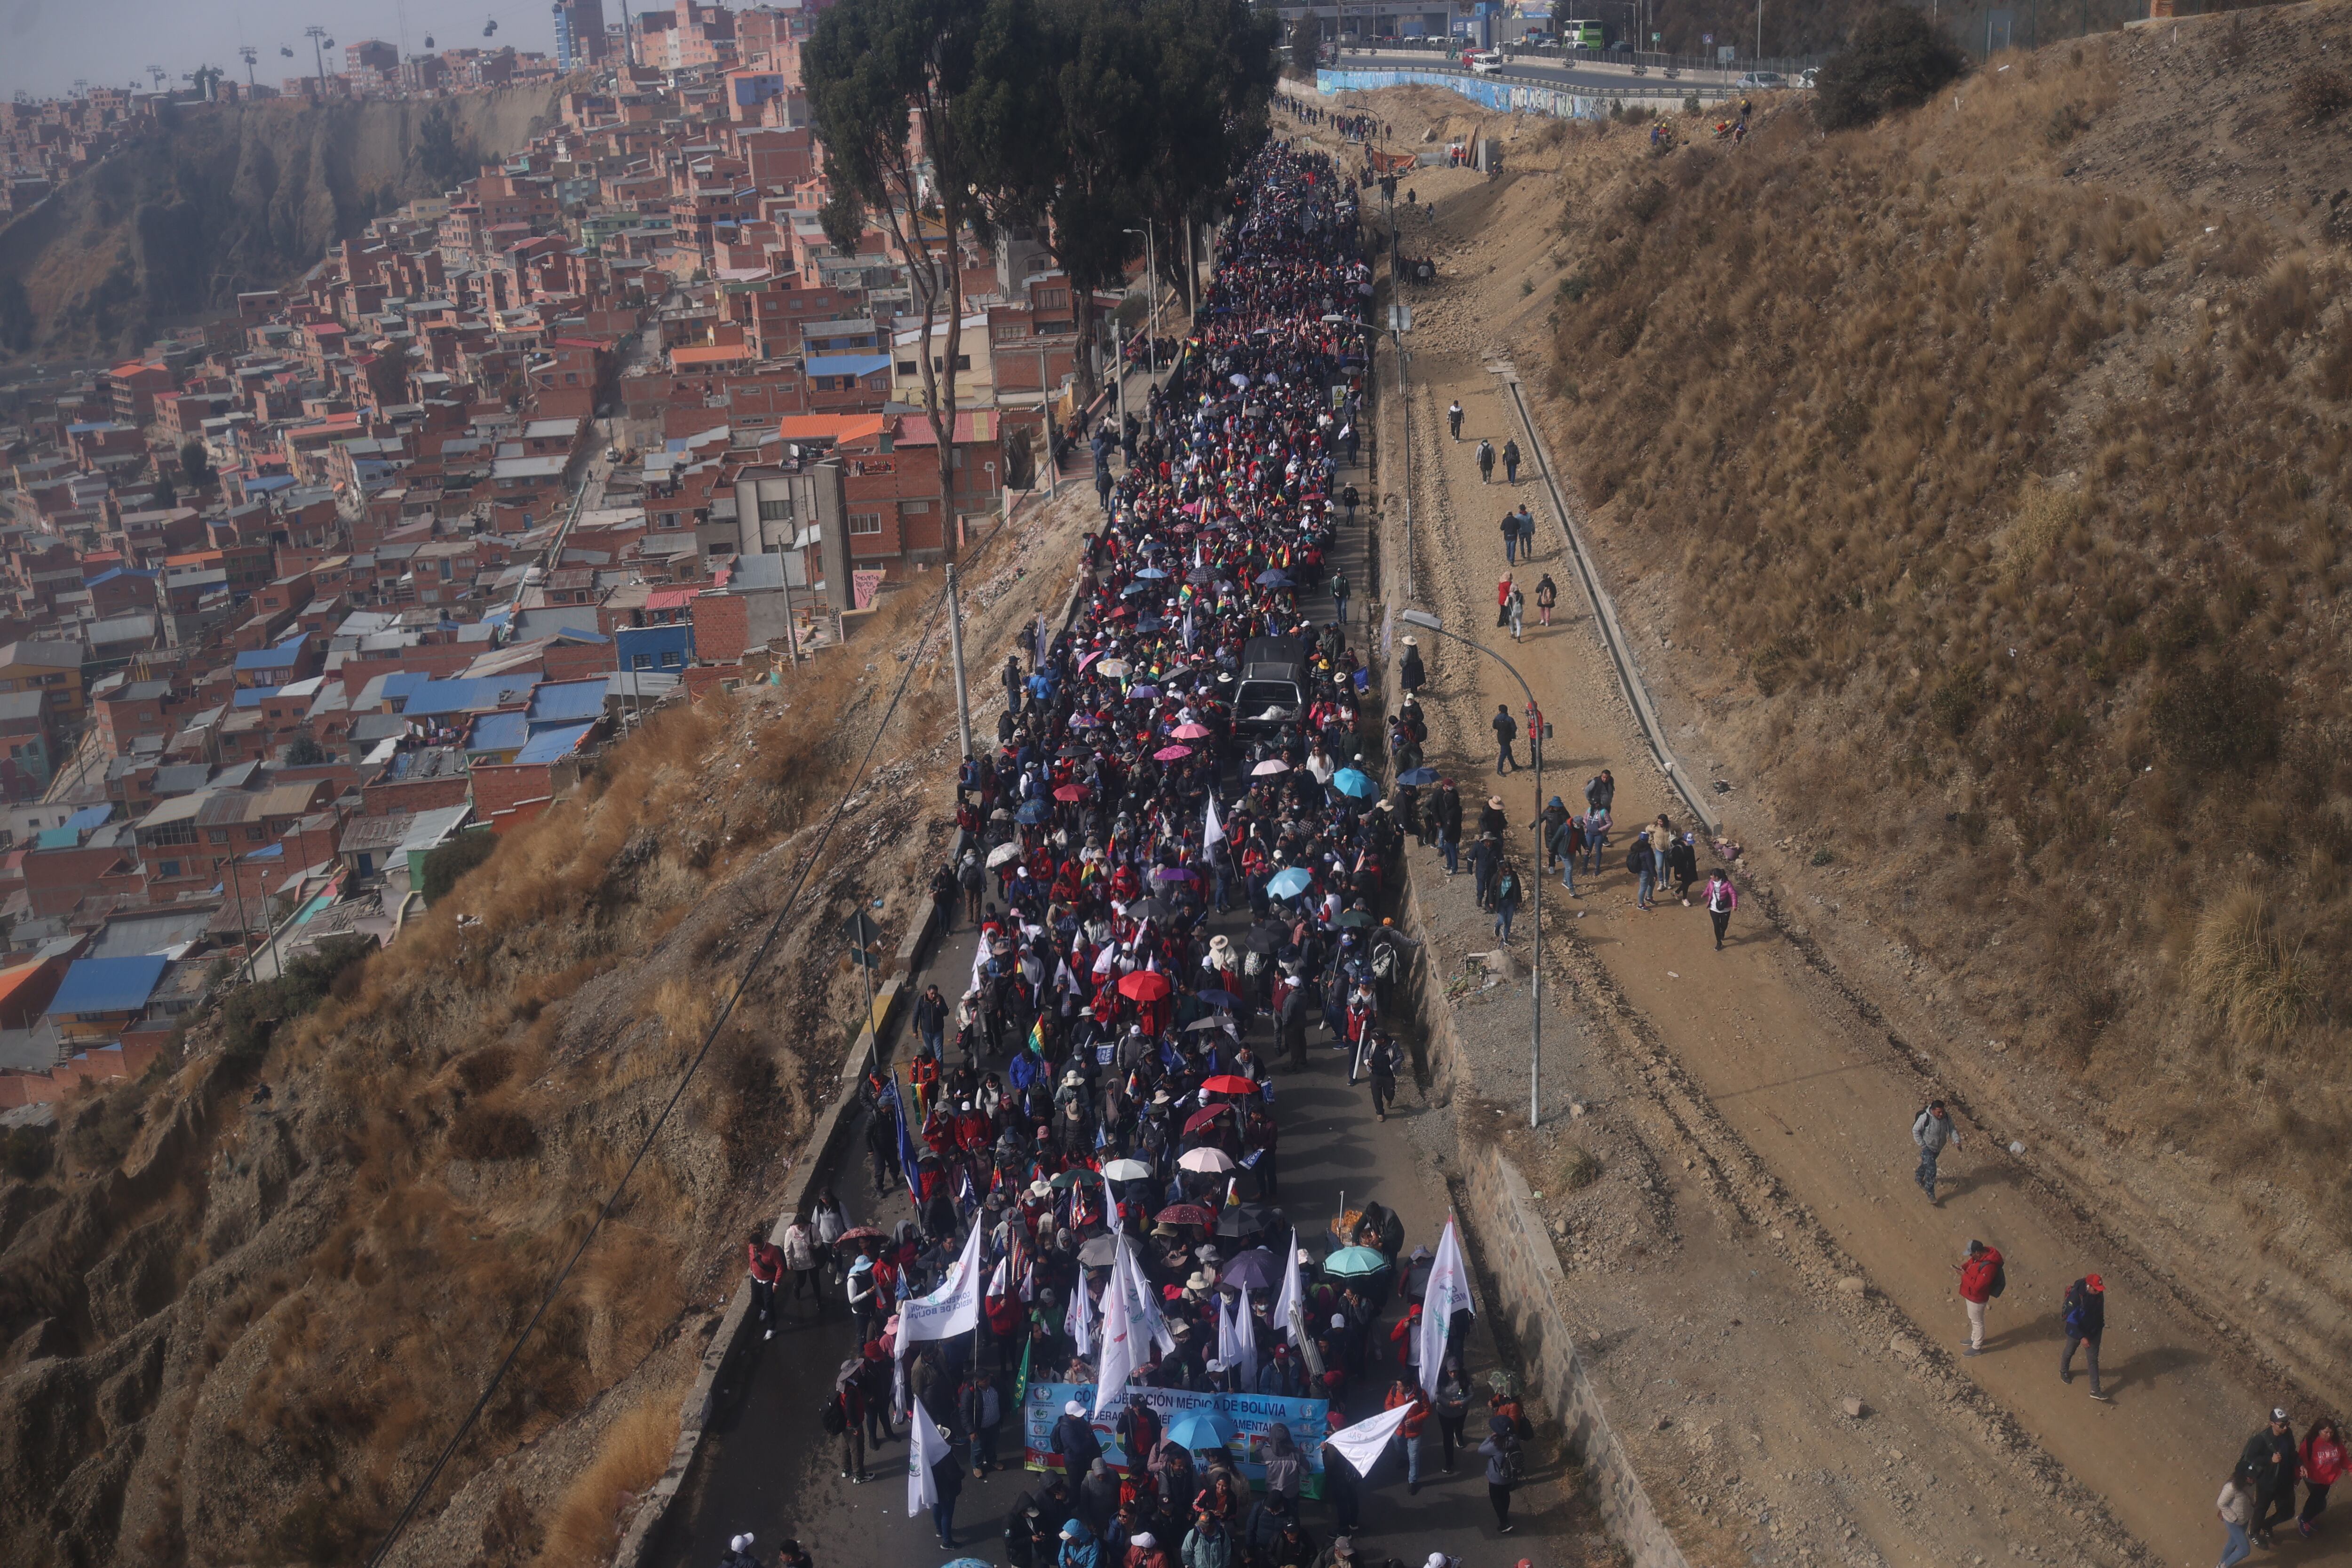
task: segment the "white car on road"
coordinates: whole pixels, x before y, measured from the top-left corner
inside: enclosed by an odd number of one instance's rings
[[[1499,73],[1505,62],[1504,57],[1499,50],[1472,51],[1464,57],[1474,73],[1490,75]]]

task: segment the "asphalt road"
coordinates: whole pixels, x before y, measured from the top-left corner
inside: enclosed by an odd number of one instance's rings
[[[1738,72],[1685,70],[1670,81],[1658,68],[1650,69],[1645,76],[1634,77],[1627,68],[1551,60],[1537,56],[1521,56],[1507,61],[1497,79],[1521,81],[1582,91],[1646,94],[1678,94],[1695,89],[1726,89],[1737,78]],[[1467,76],[1466,68],[1455,68],[1444,56],[1432,51],[1351,51],[1343,52],[1336,69],[1459,69]]]
[[[874,1480],[861,1486],[839,1477],[838,1441],[824,1436],[815,1415],[838,1364],[855,1350],[842,1304],[787,1303],[772,1337],[759,1344],[737,1385],[721,1391],[704,1458],[675,1507],[655,1561],[679,1568],[700,1568],[720,1558],[732,1533],[751,1531],[764,1556],[781,1538],[796,1536],[824,1568],[899,1568],[942,1561],[927,1520],[908,1517],[903,1442],[867,1455]],[[1415,1154],[1404,1131],[1406,1117],[1432,1113],[1408,1104],[1383,1125],[1371,1115],[1368,1088],[1346,1083],[1347,1053],[1331,1048],[1318,1027],[1310,1032],[1308,1069],[1276,1075],[1282,1161],[1277,1203],[1310,1238],[1342,1205],[1374,1197],[1398,1211],[1407,1228],[1407,1249],[1436,1244],[1449,1205],[1443,1183]],[[1397,1454],[1384,1456],[1363,1499],[1357,1539],[1376,1554],[1418,1562],[1431,1551],[1492,1561],[1500,1547],[1475,1454],[1448,1477],[1438,1471],[1433,1424],[1422,1491],[1408,1495]],[[1538,1463],[1515,1501],[1509,1556],[1546,1560],[1545,1539],[1593,1529],[1592,1517],[1558,1466]],[[957,1516],[957,1555],[1003,1563],[1002,1523],[1015,1497],[1043,1478],[1017,1470],[966,1479]],[[902,1187],[876,1194],[859,1127],[848,1139],[859,1160],[839,1173],[835,1186],[855,1223],[888,1226],[912,1215]],[[975,931],[961,925],[941,942],[915,984],[937,980],[950,996],[959,993],[972,960]],[[1335,562],[1357,583],[1369,581],[1362,522],[1342,532]],[[1497,1364],[1481,1297],[1466,1362],[1475,1380]],[[1319,1545],[1331,1534],[1328,1508],[1310,1501],[1305,1521]],[[1018,1428],[1010,1413],[999,1437],[1000,1455],[1018,1454]],[[1251,1042],[1270,1061],[1275,1041],[1261,1019]],[[1360,1393],[1356,1418],[1378,1412],[1379,1393]],[[1238,936],[1246,922],[1237,915],[1213,923]],[[1306,606],[1321,620],[1332,612],[1328,597]],[[982,650],[978,667],[990,667],[996,650]]]

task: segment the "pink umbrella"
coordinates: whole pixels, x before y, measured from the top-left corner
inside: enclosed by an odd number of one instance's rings
[[[1210,737],[1213,731],[1206,727],[1195,722],[1188,722],[1174,729],[1171,732],[1177,740],[1193,740]]]
[[[1153,753],[1154,760],[1165,763],[1183,759],[1192,754],[1192,748],[1180,744],[1173,744],[1160,749]]]

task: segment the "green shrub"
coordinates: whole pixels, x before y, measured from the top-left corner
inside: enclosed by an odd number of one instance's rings
[[[423,865],[421,894],[428,906],[438,902],[470,871],[487,860],[495,850],[499,841],[496,834],[486,828],[468,831],[427,853]]]
[[[1826,132],[1864,126],[1890,110],[1916,106],[1962,74],[1966,58],[1925,14],[1907,7],[1889,5],[1871,13],[1858,25],[1845,45],[1822,66],[1817,79],[1814,108],[1818,122]]]
[[[266,1054],[278,1026],[311,1011],[331,994],[346,972],[378,950],[376,942],[362,935],[331,938],[288,962],[281,978],[243,985],[226,997],[221,1008],[224,1049],[232,1059],[257,1062]]]

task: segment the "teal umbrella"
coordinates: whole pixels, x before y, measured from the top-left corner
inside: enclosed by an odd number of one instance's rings
[[[1386,1258],[1375,1249],[1363,1247],[1350,1247],[1335,1251],[1325,1259],[1322,1268],[1327,1276],[1344,1279],[1368,1277],[1383,1271],[1390,1266]]]
[[[1194,1410],[1177,1416],[1169,1425],[1165,1437],[1190,1451],[1213,1450],[1225,1448],[1230,1435],[1221,1419],[1209,1411]]]
[[[1275,875],[1267,884],[1267,892],[1274,898],[1290,898],[1305,890],[1311,883],[1310,873],[1299,868],[1287,868]]]
[[[1331,781],[1332,787],[1354,799],[1369,798],[1377,794],[1378,786],[1367,774],[1354,768],[1341,768],[1335,773]]]

